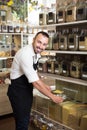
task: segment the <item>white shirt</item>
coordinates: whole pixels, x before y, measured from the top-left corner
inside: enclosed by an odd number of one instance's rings
[[[13,61],[11,69],[10,77],[11,79],[15,79],[23,75],[24,74],[27,78],[30,84],[31,83],[35,81],[39,80],[38,73],[37,75],[37,70],[34,69],[33,64],[33,63],[37,63],[38,59],[40,58],[40,54],[35,54],[35,52],[34,52],[32,44],[28,45],[20,49],[16,54]]]

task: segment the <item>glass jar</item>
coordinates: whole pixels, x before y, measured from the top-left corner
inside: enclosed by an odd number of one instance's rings
[[[59,5],[58,3],[57,11],[57,15],[56,13],[57,17],[56,21],[57,19],[57,23],[61,23],[65,22],[66,10],[65,12],[66,8],[66,4],[62,3],[60,3]]]
[[[21,27],[20,23],[15,23],[14,27],[15,33],[20,33],[21,31]]]
[[[52,8],[48,10],[47,15],[47,24],[55,24],[56,22],[56,9],[54,8]]]
[[[63,60],[61,63],[62,68],[62,72],[61,75],[65,76],[69,76],[70,70],[70,65],[68,61],[67,60]]]
[[[6,10],[1,9],[1,7],[0,7],[0,20],[2,22],[4,21],[4,22],[7,21],[7,11]],[[1,5],[0,5],[1,6]],[[3,6],[2,7],[3,7]]]
[[[62,72],[62,66],[61,65],[62,57],[56,57],[55,66],[55,74],[59,74],[59,76]]]
[[[45,72],[46,74],[47,70],[47,62],[48,58],[46,57],[42,57],[44,58],[40,58],[38,64],[38,71],[41,72]]]
[[[80,57],[76,56],[75,56],[73,60],[72,62],[71,60],[70,67],[70,76],[76,78],[80,78],[81,76],[81,64]]]
[[[83,80],[87,80],[87,60],[86,58],[86,63],[84,62],[81,67],[81,77]]]
[[[66,32],[66,29],[63,29],[61,34],[59,36],[59,49],[62,50],[67,50],[67,44],[68,36]]]
[[[78,2],[73,0],[72,2],[68,3],[67,7],[66,8],[66,22],[69,22],[76,21],[76,3]]]
[[[51,56],[47,62],[47,65],[48,73],[54,73],[55,72],[55,68],[54,70],[55,66],[54,68],[55,64],[55,57],[53,56]]]
[[[10,21],[7,23],[8,27],[8,32],[10,33],[14,33],[14,26],[12,22],[13,21]]]
[[[54,50],[58,50],[59,48],[59,36],[57,32],[55,33],[54,33],[52,41],[52,46],[53,44],[52,49]]]
[[[68,44],[67,42],[68,46],[68,50],[75,50],[73,51],[78,50],[79,46],[78,45],[78,38],[79,38],[78,34],[73,32],[73,28],[71,33],[69,33],[68,38]]]
[[[46,25],[47,23],[47,8],[43,9],[42,9],[39,14],[39,25]]]
[[[76,10],[76,20],[87,20],[87,1],[82,0],[78,2]]]
[[[0,34],[1,32],[1,23],[0,25]]]
[[[79,50],[83,51],[86,50],[87,50],[87,33],[86,35],[85,30],[84,28],[83,32],[79,37],[79,41],[78,42],[79,46]]]
[[[3,22],[1,26],[2,32],[6,32],[4,33],[8,32],[8,27],[6,23],[7,22]]]
[[[55,32],[53,31],[55,30],[49,30],[48,33],[50,37],[49,36],[49,41],[48,45],[46,49],[48,50],[52,50],[53,42],[52,44],[53,40],[53,37]]]

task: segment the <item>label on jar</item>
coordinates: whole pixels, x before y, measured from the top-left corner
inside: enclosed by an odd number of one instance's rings
[[[63,70],[63,73],[66,73],[68,71]]]
[[[85,48],[85,46],[81,46],[80,44],[79,48]]]
[[[82,77],[87,78],[87,74],[82,74]]]
[[[69,48],[74,48],[74,45],[70,45]]]

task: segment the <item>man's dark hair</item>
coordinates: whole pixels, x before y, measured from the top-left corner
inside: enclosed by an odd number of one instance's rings
[[[35,38],[40,34],[41,34],[47,37],[48,39],[49,37],[48,33],[43,31],[39,31],[36,35]]]

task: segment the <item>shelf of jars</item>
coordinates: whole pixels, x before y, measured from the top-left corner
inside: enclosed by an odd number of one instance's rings
[[[28,37],[29,33],[19,32],[21,33],[11,33],[4,32],[0,33],[0,35],[27,35]]]
[[[21,35],[21,33],[11,33],[4,32],[0,33],[1,36],[1,34],[5,35]]]
[[[57,54],[55,53],[64,54],[72,54],[81,55],[79,54],[83,55],[87,55],[87,51],[70,51],[58,50],[46,50],[42,53],[43,57],[45,55],[50,55],[48,56],[53,55]]]
[[[80,85],[87,86],[87,81],[81,79],[77,79],[75,78],[62,76],[54,74],[48,73],[43,73],[39,72],[40,75],[43,76],[47,76],[47,77],[56,79],[61,81],[65,81],[71,83],[77,84]]]
[[[8,59],[9,58],[13,58],[16,52],[22,47],[24,47],[22,46],[26,44],[27,46],[28,42],[28,38],[29,34],[25,32],[17,32],[19,33],[15,32],[17,33],[11,32],[1,32],[0,35],[0,60]]]
[[[42,25],[38,25],[34,26],[36,25],[32,26],[34,25],[28,27],[31,29],[40,28],[46,28],[58,26],[64,26],[77,25],[82,24],[80,25],[85,24],[87,24],[87,20],[83,20],[79,21],[76,21],[63,23],[59,23],[51,24]]]

